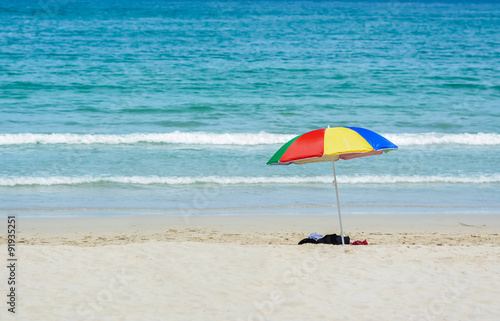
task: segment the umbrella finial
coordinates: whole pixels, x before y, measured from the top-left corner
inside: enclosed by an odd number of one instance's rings
[[[330,125],[328,125],[327,128],[330,128]]]

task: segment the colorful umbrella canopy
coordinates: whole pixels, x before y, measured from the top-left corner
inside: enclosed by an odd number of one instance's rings
[[[319,129],[297,136],[282,146],[267,163],[269,165],[277,165],[302,164],[326,161],[336,161],[339,159],[350,159],[374,155],[378,155],[398,148],[396,145],[380,135],[372,131],[363,128],[353,127],[336,127],[332,128]]]
[[[348,160],[356,158],[381,154],[398,148],[396,145],[380,135],[372,131],[363,128],[355,127],[333,127],[335,128],[318,129],[296,137],[285,144],[275,153],[267,163],[269,165],[276,165],[303,164],[318,162],[331,161],[333,166],[334,179],[341,234],[342,244],[344,244],[344,238],[339,201],[335,168],[335,161],[342,159]]]

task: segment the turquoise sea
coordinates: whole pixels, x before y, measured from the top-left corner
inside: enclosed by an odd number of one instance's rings
[[[0,3],[0,215],[31,217],[135,215],[152,214],[174,215],[331,214],[335,201],[331,163],[266,167],[266,162],[283,143],[304,132],[329,126],[360,126],[379,132],[399,146],[399,150],[384,155],[337,162],[340,200],[345,214],[469,214],[473,213],[500,214],[500,6],[499,2],[257,1],[111,1],[35,0]]]

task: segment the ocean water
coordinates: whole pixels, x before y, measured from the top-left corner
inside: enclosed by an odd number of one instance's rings
[[[443,214],[500,213],[500,4],[492,2],[435,3],[431,2],[229,1],[39,1],[0,2],[0,207],[0,215],[15,214],[25,217],[136,215],[149,214],[176,215],[331,214],[336,204],[331,163],[283,166],[266,166],[267,159],[287,140],[308,131],[329,126],[361,126],[380,133],[399,146],[399,150],[379,156],[336,162],[340,199],[345,214]]]

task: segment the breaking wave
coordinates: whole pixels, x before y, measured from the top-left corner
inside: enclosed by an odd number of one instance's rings
[[[111,176],[107,177],[103,176],[95,177],[88,176],[76,177],[63,176],[43,177],[6,177],[0,178],[0,186],[33,186],[40,185],[44,186],[59,185],[71,185],[101,183],[109,183],[151,185],[155,184],[168,185],[216,184],[221,185],[275,184],[300,184],[323,183],[332,183],[332,177],[328,176],[300,177],[301,176],[283,177],[250,177],[234,176],[224,177],[220,176],[180,177],[138,176]],[[462,177],[456,176],[380,176],[375,175],[359,176],[339,176],[338,179],[339,184],[422,184],[431,183],[454,184],[477,184],[500,183],[500,173],[487,176]]]
[[[423,145],[447,145],[451,144],[464,145],[500,145],[500,134],[490,133],[483,133],[471,134],[467,133],[459,134],[424,133],[423,133],[418,134],[386,134],[383,136],[400,146]]]
[[[284,143],[296,136],[292,135],[272,134],[263,132],[257,133],[227,133],[223,134],[200,132],[182,132],[176,131],[169,133],[139,133],[118,135],[100,134],[32,134],[28,133],[24,134],[4,134],[0,135],[0,145],[31,144],[125,144],[148,143],[179,144],[212,145],[256,145]]]
[[[202,132],[182,132],[177,131],[169,133],[139,133],[115,135],[111,134],[71,134],[67,133],[57,134],[38,134],[32,133],[10,134],[0,134],[0,145],[47,144],[128,144],[147,143],[170,144],[215,145],[236,145],[245,146],[279,144],[285,143],[296,136],[292,134],[275,134],[263,132],[255,133],[226,133],[222,134]],[[492,133],[483,133],[471,134],[467,133],[457,134],[429,133],[402,133],[398,134],[382,134],[398,146],[450,144],[467,145],[500,145],[500,134]]]

